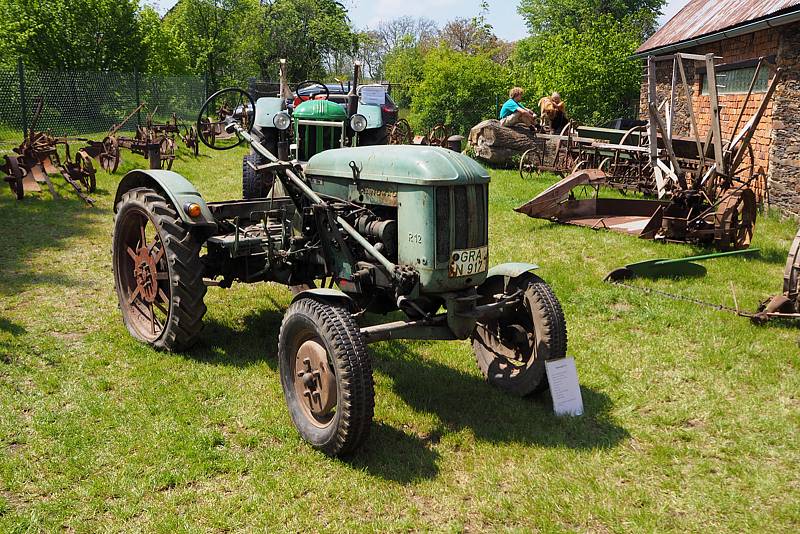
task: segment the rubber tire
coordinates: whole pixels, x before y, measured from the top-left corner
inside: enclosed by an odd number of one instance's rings
[[[263,198],[267,197],[273,181],[269,181],[250,167],[249,162],[257,166],[262,165],[267,162],[260,154],[254,153],[244,155],[242,165],[242,193],[243,199],[250,199]]]
[[[203,281],[203,266],[200,260],[201,245],[183,225],[175,210],[162,195],[151,189],[145,188],[135,188],[125,193],[117,205],[112,249],[115,286],[126,326],[133,337],[150,345],[158,350],[181,351],[188,349],[195,343],[203,327],[202,319],[207,310],[203,300],[207,289]],[[123,296],[120,290],[120,279],[117,267],[119,254],[127,255],[118,242],[117,223],[134,207],[146,210],[157,229],[168,261],[170,291],[170,304],[169,315],[160,336],[153,342],[141,337],[128,323],[126,305],[122,305]]]
[[[310,298],[302,298],[290,305],[284,316],[280,330],[278,348],[280,376],[288,409],[293,422],[302,438],[315,448],[330,456],[344,456],[356,450],[368,437],[374,411],[374,386],[371,362],[357,324],[351,314],[344,307]],[[294,386],[294,362],[296,352],[302,342],[311,337],[318,337],[326,349],[336,376],[337,400],[336,411],[330,423],[324,427],[316,426],[309,421],[300,405]]]
[[[526,299],[534,326],[535,338],[537,342],[537,359],[518,377],[513,380],[505,380],[489,372],[495,359],[489,359],[484,351],[480,350],[474,333],[472,340],[474,355],[484,377],[490,383],[514,395],[525,396],[540,393],[548,388],[548,384],[544,364],[546,360],[562,358],[567,356],[567,335],[566,322],[562,308],[556,296],[548,284],[537,276],[528,274],[518,278],[522,283],[527,283]]]
[[[385,125],[379,128],[367,130],[364,134],[359,136],[359,146],[367,146],[388,145],[389,139],[387,126]]]

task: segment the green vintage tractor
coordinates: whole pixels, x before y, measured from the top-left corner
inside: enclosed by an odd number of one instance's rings
[[[413,146],[381,146],[332,149],[313,156],[305,167],[279,159],[249,134],[250,123],[229,117],[226,128],[268,160],[279,181],[266,198],[207,203],[190,182],[172,171],[139,169],[126,174],[116,191],[113,248],[114,277],[123,319],[132,336],[158,349],[184,351],[198,341],[206,308],[203,301],[208,286],[229,287],[234,283],[277,282],[294,292],[278,335],[279,371],[287,404],[296,429],[311,445],[331,455],[349,454],[366,439],[373,418],[374,390],[368,344],[391,339],[470,340],[477,362],[489,382],[515,395],[527,395],[547,388],[544,360],[566,356],[567,336],[562,308],[548,285],[533,273],[537,266],[526,262],[488,266],[488,173],[472,159],[442,148]],[[360,321],[365,313],[394,314],[392,320],[361,326]]]

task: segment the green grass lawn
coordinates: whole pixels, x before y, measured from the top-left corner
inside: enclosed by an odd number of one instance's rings
[[[375,420],[371,436],[359,454],[347,461],[329,459],[300,441],[285,408],[276,363],[277,332],[290,293],[281,286],[266,284],[208,289],[206,327],[196,348],[186,354],[159,354],[129,337],[117,309],[111,270],[112,198],[122,172],[144,165],[144,160],[127,152],[116,176],[98,173],[97,207],[89,208],[62,186],[63,200],[54,201],[47,192],[17,202],[3,183],[0,196],[0,531],[283,531],[390,530],[659,531],[796,532],[800,527],[800,376],[797,342],[800,329],[785,323],[756,328],[743,318],[606,284],[601,280],[612,268],[647,258],[689,256],[702,250],[687,245],[662,245],[615,234],[533,220],[511,210],[552,182],[546,177],[527,183],[511,171],[492,171],[490,260],[537,262],[564,306],[568,324],[570,354],[576,358],[586,413],[578,418],[555,418],[549,396],[515,399],[483,383],[467,342],[386,342],[371,346],[376,382]],[[763,216],[756,231],[757,256],[722,258],[709,263],[705,278],[635,283],[732,305],[731,282],[742,308],[754,309],[760,300],[781,290],[783,264],[797,224]],[[196,160],[183,151],[174,166],[212,200],[239,198],[242,149],[225,152],[202,151]]]

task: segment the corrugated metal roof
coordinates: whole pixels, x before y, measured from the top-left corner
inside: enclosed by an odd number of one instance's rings
[[[747,23],[770,17],[783,12],[800,10],[800,0],[692,0],[649,39],[638,48],[637,53],[655,49],[737,27]]]

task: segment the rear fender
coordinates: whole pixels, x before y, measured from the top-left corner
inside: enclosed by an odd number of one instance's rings
[[[483,295],[489,296],[499,289],[506,290],[510,281],[517,278],[525,275],[539,268],[536,264],[521,262],[513,262],[496,265],[488,270],[486,279],[482,285],[478,288],[478,292]]]
[[[135,188],[143,187],[152,189],[164,195],[176,211],[183,222],[189,227],[207,227],[216,228],[217,224],[205,201],[197,190],[190,182],[180,175],[172,171],[166,170],[132,170],[124,176],[120,182],[117,189],[114,202],[115,213],[118,204],[125,193]],[[192,219],[186,212],[184,207],[190,203],[198,204],[201,208],[201,215]]]
[[[311,289],[305,290],[294,295],[291,302],[293,303],[303,298],[310,298],[328,304],[341,304],[349,310],[352,311],[354,307],[354,302],[350,297],[341,291],[331,288],[315,288]]]

